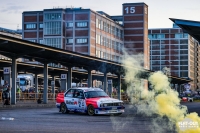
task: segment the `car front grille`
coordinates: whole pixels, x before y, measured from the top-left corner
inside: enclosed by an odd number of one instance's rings
[[[121,104],[119,103],[107,103],[107,106],[119,106]]]

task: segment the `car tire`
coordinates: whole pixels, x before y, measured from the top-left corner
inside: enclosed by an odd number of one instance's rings
[[[60,112],[64,113],[62,114],[68,113],[67,107],[65,103],[62,103],[60,107]]]
[[[90,117],[91,116],[95,115],[95,110],[93,106],[91,105],[90,104],[87,108],[87,113]]]

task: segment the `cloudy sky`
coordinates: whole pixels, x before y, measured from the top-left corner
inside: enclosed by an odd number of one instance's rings
[[[200,10],[199,6],[200,4],[200,0],[144,0],[140,1],[132,0],[0,0],[0,27],[2,27],[12,29],[17,29],[18,26],[21,30],[22,24],[22,12],[25,11],[34,11],[52,8],[55,7],[71,7],[69,6],[78,7],[89,8],[96,11],[103,11],[110,15],[121,15],[122,13],[122,4],[125,3],[134,3],[143,2],[147,4],[148,5],[149,13],[149,28],[168,28],[172,27],[172,22],[168,19],[171,18],[176,18],[190,20],[200,21]]]

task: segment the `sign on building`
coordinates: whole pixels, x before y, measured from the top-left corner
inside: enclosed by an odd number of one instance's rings
[[[4,67],[3,70],[3,74],[10,74],[11,70],[11,68],[9,67]]]
[[[61,74],[61,79],[66,79],[67,75],[68,74]]]

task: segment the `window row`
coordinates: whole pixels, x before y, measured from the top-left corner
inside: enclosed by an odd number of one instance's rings
[[[151,64],[152,65],[161,65],[165,64],[166,65],[170,65],[169,61],[153,61],[152,59]],[[172,63],[179,65],[188,65],[188,61],[173,61]]]
[[[153,44],[188,44],[188,39],[173,39],[169,40],[151,40],[150,43]]]
[[[109,38],[96,34],[96,43],[107,47],[110,48],[112,48],[119,51],[123,49],[123,44],[119,42],[113,40]]]
[[[174,34],[149,34],[148,37],[150,40],[153,39],[158,39],[171,38],[180,38],[178,39],[183,38],[187,38],[188,40],[188,34],[186,33],[178,33]]]
[[[153,60],[165,60],[169,58],[170,58],[174,60],[180,60],[178,59],[184,60],[188,60],[188,55],[179,55],[181,56],[177,55],[178,56],[173,55],[175,56],[169,56],[171,57],[167,56],[169,57],[163,56],[150,56],[150,59]]]
[[[96,57],[100,58],[114,61],[119,62],[121,62],[122,58],[122,57],[110,54],[109,53],[98,50],[96,50]]]
[[[44,43],[43,39],[39,39],[39,43],[41,44],[45,44]],[[32,42],[36,42],[36,39],[28,39],[28,41]]]
[[[88,27],[88,22],[76,22],[76,27],[80,28],[87,27]],[[74,23],[72,22],[67,22],[66,25],[67,28],[70,28],[74,27]]]
[[[58,48],[62,48],[61,43],[61,38],[45,38],[44,40],[44,44],[50,46]]]
[[[44,19],[47,20],[61,20],[61,13],[47,13],[46,12],[45,17]]]
[[[54,22],[45,22],[44,35],[60,35],[61,33],[61,22],[60,21],[56,21]]]
[[[188,66],[171,66],[172,70],[174,69],[175,70],[181,70],[179,71],[184,70],[188,70]],[[158,71],[156,70],[163,70],[160,68],[163,68],[163,64],[162,66],[152,66],[152,70]]]
[[[169,49],[167,48],[172,49],[188,49],[188,45],[163,45],[157,44],[155,45],[151,45],[151,49],[153,50],[156,49],[160,49],[161,47],[161,49],[165,48]]]
[[[152,55],[158,55],[162,54],[165,55],[170,53],[173,54],[188,54],[188,50],[170,50],[172,51],[166,50],[161,50],[153,51],[152,49],[151,54]]]
[[[37,24],[33,23],[28,23],[30,24],[25,24],[25,28],[28,29],[36,29],[37,28]],[[43,23],[40,23],[39,26],[40,29],[43,28]]]
[[[120,38],[123,38],[123,30],[120,30],[120,29],[105,22],[99,19],[96,19],[96,28],[98,28],[104,31],[114,35]]]
[[[86,38],[79,38],[74,40],[77,42],[74,42],[80,44],[84,44],[88,43],[88,39]],[[73,44],[74,39],[73,38],[70,38],[66,39],[66,44]]]

